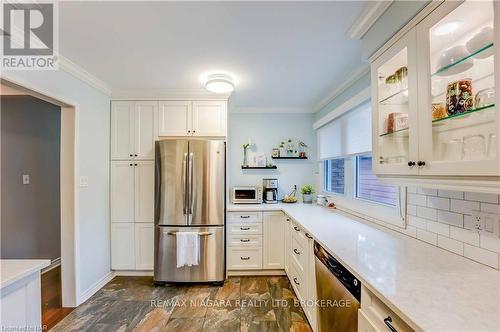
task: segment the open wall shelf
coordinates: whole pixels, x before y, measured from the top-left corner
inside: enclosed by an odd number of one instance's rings
[[[266,167],[259,167],[243,166],[243,165],[240,167],[244,170],[264,170],[277,169],[277,166],[274,165],[270,167],[264,166]]]
[[[308,157],[272,157],[272,159],[281,159],[286,160],[301,159],[308,159]]]

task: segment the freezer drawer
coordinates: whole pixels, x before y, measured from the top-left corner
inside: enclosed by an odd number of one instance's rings
[[[208,282],[223,281],[225,278],[225,268],[224,259],[225,255],[224,234],[224,227],[176,227],[156,226],[155,231],[155,257],[154,280],[161,282]],[[176,262],[177,253],[176,246],[176,231],[200,231],[200,264],[197,266],[176,268]]]

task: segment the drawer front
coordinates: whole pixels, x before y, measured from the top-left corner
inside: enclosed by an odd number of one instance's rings
[[[229,212],[228,214],[228,218],[227,218],[229,222],[261,222],[263,221],[263,217],[262,212]]]
[[[263,226],[261,222],[252,222],[244,223],[238,222],[240,223],[230,222],[232,223],[228,223],[228,227],[227,231],[229,235],[259,235],[263,234]]]
[[[308,247],[307,246],[308,240],[305,234],[305,231],[299,226],[295,223],[293,222],[289,225],[291,225],[291,231],[293,240],[294,239],[304,248]]]
[[[233,247],[262,247],[262,235],[228,235],[227,238],[227,242],[228,246]]]
[[[237,248],[229,247],[228,250],[228,269],[233,270],[250,270],[254,269],[258,270],[262,269],[262,248]]]
[[[298,298],[298,299],[302,301],[306,299],[306,285],[305,285],[303,276],[299,271],[298,273],[298,269],[297,265],[293,259],[290,266],[290,281],[295,291]]]
[[[297,266],[298,271],[297,272],[302,274],[304,276],[307,272],[307,250],[300,245],[296,239],[297,238],[292,238],[292,244],[290,250],[291,250],[290,255],[292,259]]]

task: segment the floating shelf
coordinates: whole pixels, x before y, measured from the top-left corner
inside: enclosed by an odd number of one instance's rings
[[[383,105],[407,105],[408,103],[408,88],[404,88],[396,92],[394,92],[388,96],[380,100],[379,103]]]
[[[263,167],[257,167],[245,166],[241,166],[242,169],[247,170],[264,170],[277,169],[277,167],[278,166],[274,165],[270,167],[267,166]]]
[[[284,160],[299,159],[308,159],[308,157],[272,157],[272,159],[280,159]]]
[[[495,104],[491,104],[482,107],[471,109],[465,112],[452,115],[438,119],[432,121],[433,124],[439,123],[447,120],[454,119],[458,119],[462,117],[465,117],[473,113],[484,111],[495,107]]]
[[[494,43],[490,43],[492,44],[487,45],[473,53],[469,54],[469,55],[458,60],[451,64],[445,66],[439,69],[434,73],[430,76],[440,75],[439,74],[452,68],[458,65],[471,58],[472,58],[481,53],[484,52],[493,47]]]
[[[397,130],[392,132],[386,133],[379,135],[379,137],[390,136],[388,135],[399,136],[408,136],[408,132],[409,128],[402,128],[404,129]]]

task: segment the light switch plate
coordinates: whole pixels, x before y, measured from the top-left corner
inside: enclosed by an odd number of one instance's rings
[[[79,185],[82,188],[88,187],[88,177],[86,176],[80,176]]]
[[[28,174],[23,174],[22,177],[22,181],[23,185],[28,185],[30,182],[30,175]]]

